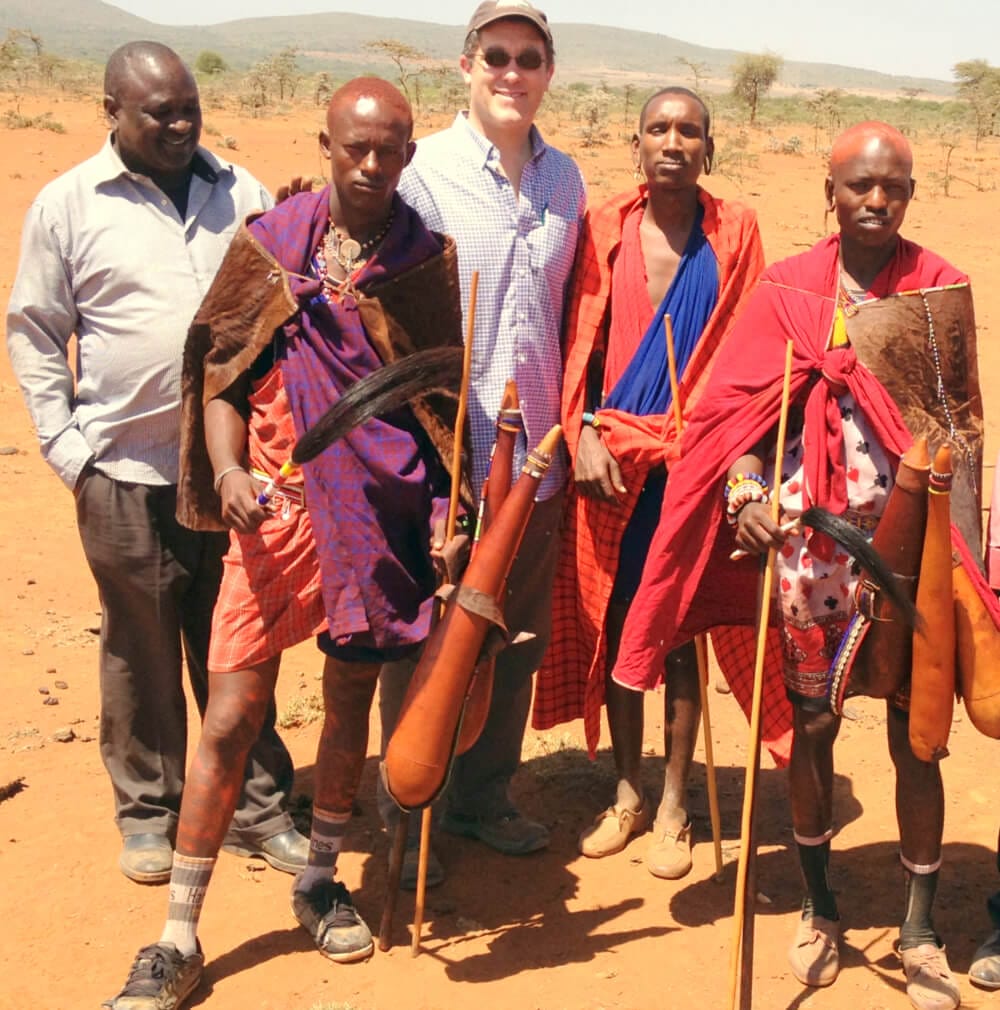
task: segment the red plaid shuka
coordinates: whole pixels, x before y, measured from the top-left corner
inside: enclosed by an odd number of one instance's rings
[[[280,494],[272,502],[271,514],[253,534],[242,534],[230,529],[230,547],[225,557],[222,581],[213,616],[208,665],[213,674],[242,670],[275,656],[327,628],[314,534],[308,512],[301,505],[285,500]],[[273,475],[290,455],[297,436],[280,367],[274,366],[253,388],[248,400],[251,414],[248,436],[249,463],[253,469]],[[288,483],[301,495],[303,477],[297,472]]]
[[[552,641],[539,672],[532,725],[541,730],[583,716],[588,747],[593,756],[598,744],[606,675],[605,619],[618,564],[621,538],[651,467],[674,463],[678,454],[673,414],[641,416],[606,409],[600,413],[604,442],[618,461],[628,492],[619,508],[569,492],[562,547],[554,592]],[[605,346],[610,305],[612,267],[622,239],[623,224],[631,211],[647,199],[645,186],[616,197],[586,217],[568,318],[562,417],[568,449],[575,459],[586,402],[587,374],[592,355]],[[719,264],[719,299],[680,382],[679,395],[685,419],[701,391],[711,366],[736,314],[754,287],[765,263],[755,213],[742,205],[718,200],[701,189],[698,195],[704,209],[703,229]],[[742,628],[715,640],[717,655],[739,701],[748,702],[752,683],[752,641],[749,665],[734,647],[745,636]],[[786,757],[791,728],[786,703],[771,709],[779,718],[764,725],[764,738],[779,761]],[[775,635],[768,662],[784,702],[780,676],[780,647]]]

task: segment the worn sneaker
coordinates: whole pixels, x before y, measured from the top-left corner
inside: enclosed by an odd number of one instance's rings
[[[297,920],[313,938],[319,951],[334,962],[347,963],[366,959],[373,953],[374,943],[369,928],[356,910],[346,887],[341,882],[332,880],[324,882],[308,891],[292,890],[292,910]]]
[[[186,957],[181,954],[174,944],[161,942],[142,948],[136,955],[124,986],[118,994],[101,1005],[109,1010],[178,1010],[196,988],[201,978],[204,966],[204,956],[200,946],[196,952]]]
[[[546,826],[528,819],[515,809],[492,815],[468,815],[447,811],[442,818],[442,828],[449,833],[477,839],[505,855],[524,855],[546,848],[549,843],[549,832]]]
[[[960,1004],[960,990],[951,973],[944,949],[930,942],[899,951],[906,980],[906,992],[913,1006],[920,1010],[955,1010]]]

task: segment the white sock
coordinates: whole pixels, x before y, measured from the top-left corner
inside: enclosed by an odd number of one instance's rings
[[[216,862],[215,858],[190,857],[175,852],[169,888],[168,917],[160,942],[173,943],[184,957],[189,956],[197,951],[197,928],[208,885]]]

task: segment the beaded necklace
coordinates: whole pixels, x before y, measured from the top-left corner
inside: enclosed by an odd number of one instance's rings
[[[394,220],[394,212],[391,212],[380,230],[362,243],[341,233],[331,220],[324,242],[324,253],[328,264],[334,261],[339,264],[348,276],[364,267],[373,253],[388,234]]]

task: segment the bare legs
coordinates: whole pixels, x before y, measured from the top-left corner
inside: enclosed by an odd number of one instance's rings
[[[687,822],[686,787],[698,731],[701,713],[697,663],[693,643],[688,643],[670,653],[667,659],[664,722],[664,750],[666,762],[662,800],[657,811],[657,821],[680,828]],[[616,803],[637,810],[642,798],[640,771],[644,725],[642,694],[622,687],[612,680],[609,673],[606,686],[607,713],[618,780]],[[611,605],[607,621],[608,653],[607,670],[614,668],[627,608]]]
[[[236,673],[209,673],[209,697],[197,751],[186,780],[181,806],[176,845],[177,854],[209,859],[217,855],[236,808],[242,786],[247,756],[261,729],[274,689],[280,662],[280,655],[251,668]]]

